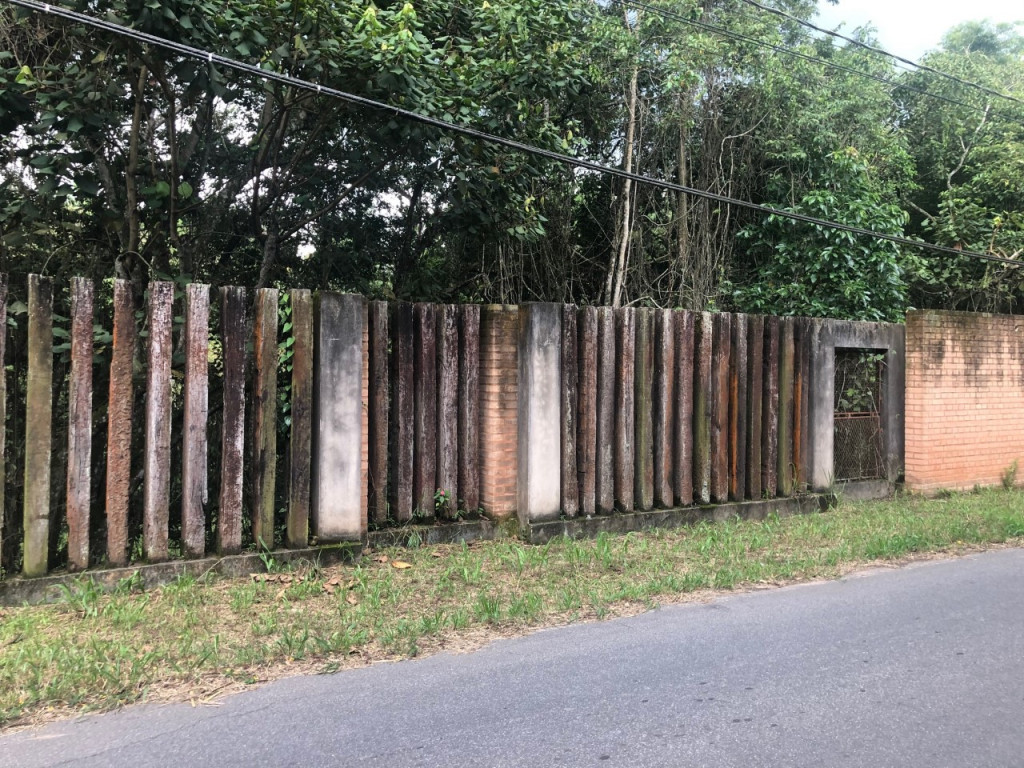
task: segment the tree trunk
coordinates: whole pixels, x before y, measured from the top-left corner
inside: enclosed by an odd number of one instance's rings
[[[624,181],[621,222],[619,228],[618,250],[611,276],[611,303],[613,307],[621,307],[623,290],[628,264],[629,249],[632,232],[632,181],[627,177]],[[637,117],[638,85],[638,68],[634,68],[631,79],[627,105],[627,122],[624,152],[623,169],[626,173],[633,173],[633,156]]]

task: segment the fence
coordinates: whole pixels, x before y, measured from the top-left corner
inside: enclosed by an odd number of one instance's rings
[[[5,572],[37,576],[52,570],[234,553],[248,547],[292,547],[364,537],[368,528],[477,515],[503,516],[517,510],[522,522],[791,495],[814,485],[816,375],[827,321],[630,308],[617,309],[539,304],[510,307],[369,302],[354,295],[152,282],[143,297],[121,280],[95,288],[86,280],[73,279],[66,296],[48,278],[29,276],[24,301],[11,301],[7,384],[0,403],[6,423],[4,511],[0,516],[0,551]]]

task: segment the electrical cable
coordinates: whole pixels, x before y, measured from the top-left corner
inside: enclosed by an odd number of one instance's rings
[[[659,188],[790,220],[939,253],[972,258],[1020,267],[1024,262],[993,254],[962,250],[822,219],[682,185],[534,146],[433,117],[281,73],[265,69],[217,54],[64,8],[31,0],[2,0],[8,4],[46,14],[163,48],[185,56],[309,92],[383,112],[444,131],[458,134],[571,166]]]
[[[756,0],[741,0],[746,4],[766,12],[774,14],[813,30],[844,41],[865,50],[891,59],[898,62],[946,79],[959,84],[974,88],[991,95],[1019,104],[1024,104],[1024,100],[1013,96],[987,87],[979,83],[963,79],[951,74],[924,64],[908,59],[842,34],[836,31],[821,27],[800,18],[783,10],[764,5]]]
[[[766,48],[782,54],[806,61],[823,65],[839,71],[858,76],[944,102],[982,113],[986,111],[981,107],[888,78],[821,58],[739,33],[724,27],[692,19],[670,10],[647,4],[638,0],[609,0],[612,4],[646,10],[666,18],[672,18],[685,25],[704,30],[714,34]],[[1017,119],[1004,114],[1007,119]]]

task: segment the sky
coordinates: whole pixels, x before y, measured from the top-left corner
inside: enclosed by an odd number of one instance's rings
[[[819,0],[818,24],[831,29],[845,22],[846,33],[871,22],[877,29],[877,35],[882,47],[895,54],[917,61],[927,50],[937,47],[946,31],[953,26],[965,21],[987,19],[997,22],[1024,21],[1024,2],[1020,0],[840,0],[839,5],[831,6],[824,0]]]

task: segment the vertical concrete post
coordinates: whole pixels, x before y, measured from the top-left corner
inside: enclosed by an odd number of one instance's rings
[[[518,463],[517,504],[520,523],[525,526],[532,522],[557,519],[560,513],[561,493],[560,478],[561,428],[561,305],[550,303],[534,303],[521,306],[519,330]]]
[[[314,468],[312,510],[314,532],[320,541],[359,540],[362,535],[362,400],[364,300],[360,295],[325,293],[318,294],[315,341],[314,398]]]
[[[810,481],[813,491],[824,491],[830,487],[834,479],[834,399],[835,377],[835,348],[830,339],[823,339],[823,322],[816,322],[812,332],[813,378],[810,389],[810,442],[811,476]]]

